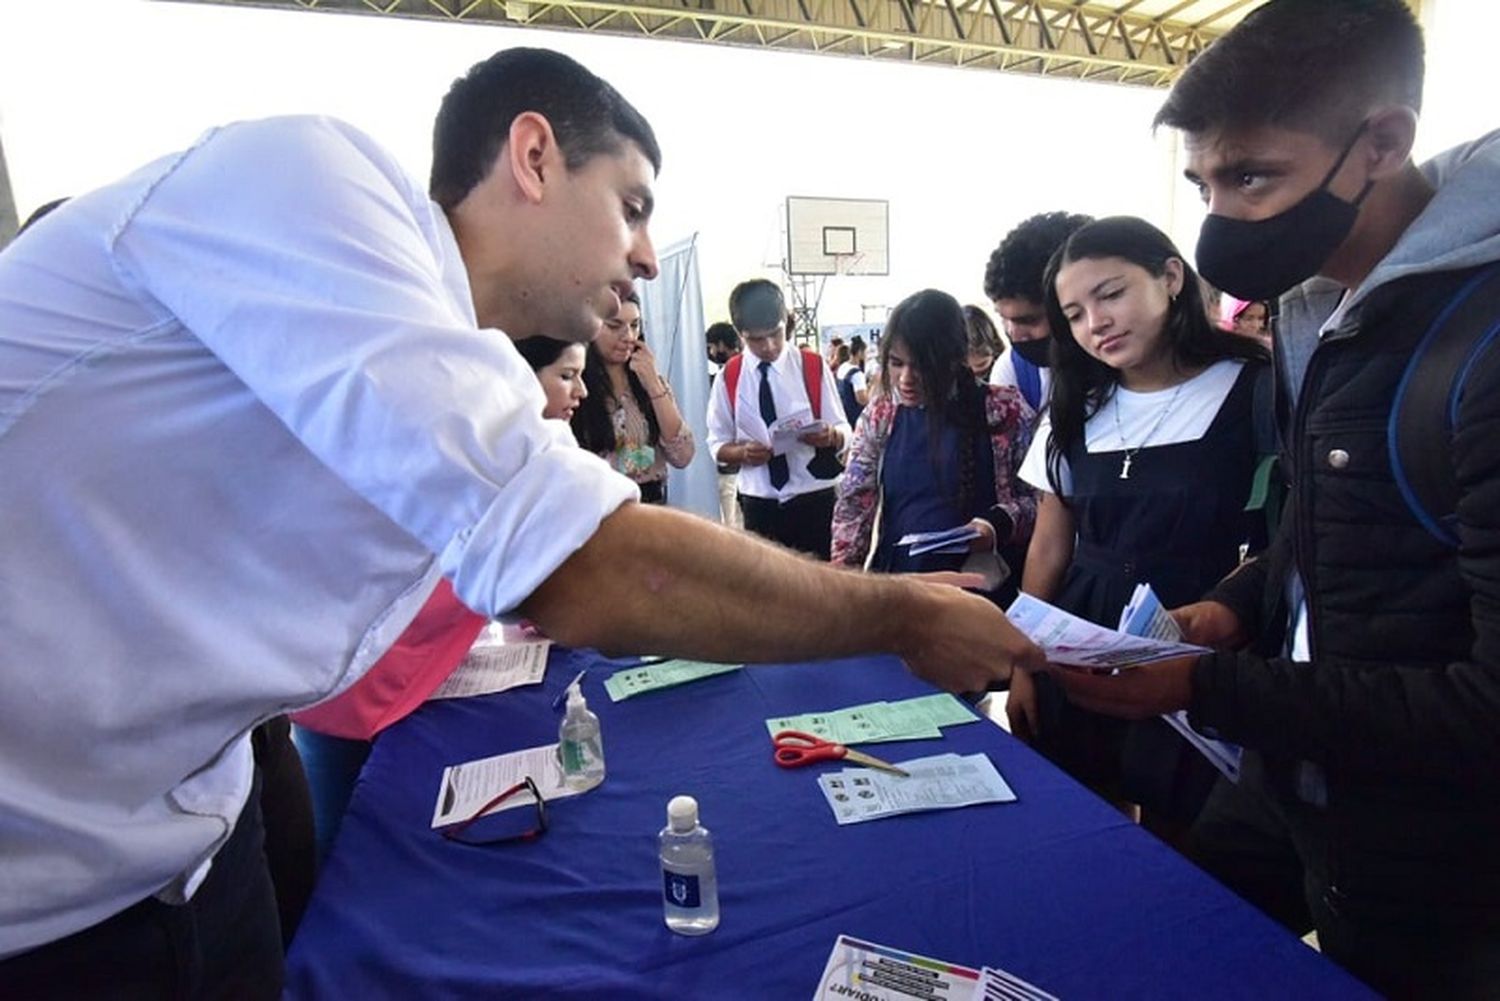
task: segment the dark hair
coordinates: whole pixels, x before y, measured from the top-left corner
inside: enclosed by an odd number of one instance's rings
[[[1405,0],[1272,0],[1255,10],[1186,67],[1153,122],[1194,134],[1274,125],[1312,133],[1335,146],[1347,143],[1374,103],[1397,103],[1420,111],[1424,70],[1424,48],[1421,29]]]
[[[741,340],[732,323],[721,321],[709,326],[704,337],[707,344],[719,344],[737,352],[741,347]]]
[[[967,513],[975,495],[975,440],[986,433],[985,387],[977,382],[967,364],[968,336],[962,308],[954,297],[942,291],[926,289],[903,299],[891,312],[880,341],[880,369],[889,389],[889,353],[896,342],[904,346],[920,380],[922,401],[927,412],[930,459],[935,471],[945,457],[940,452],[940,438],[946,425],[968,433],[961,437],[958,509]]]
[[[1059,246],[1076,230],[1092,220],[1089,216],[1055,211],[1031,216],[1011,230],[989,257],[984,276],[984,292],[989,299],[1023,298],[1039,303],[1044,300],[1043,274],[1048,262]]]
[[[867,349],[867,345],[863,337],[859,335],[854,335],[851,339],[848,346],[851,356],[859,354],[863,352]]]
[[[1069,238],[1048,264],[1045,279],[1047,313],[1051,330],[1051,387],[1047,409],[1052,429],[1047,448],[1047,476],[1053,492],[1067,503],[1061,480],[1061,466],[1070,449],[1084,441],[1085,423],[1111,399],[1118,385],[1118,371],[1086,353],[1074,337],[1056,294],[1056,279],[1061,268],[1076,261],[1120,258],[1159,278],[1166,273],[1168,261],[1175,259],[1183,264],[1182,288],[1169,305],[1162,332],[1171,348],[1174,364],[1181,368],[1200,368],[1228,357],[1268,361],[1268,356],[1259,343],[1221,329],[1209,321],[1196,275],[1166,234],[1140,218],[1120,216],[1101,219],[1082,227]]]
[[[969,351],[986,350],[997,356],[1004,350],[996,327],[984,310],[976,305],[964,305],[963,311],[966,327]]]
[[[41,205],[34,210],[21,225],[17,231],[16,236],[20,235],[68,201],[70,197],[62,197],[50,201]]]
[[[785,300],[779,287],[767,279],[752,279],[740,283],[732,290],[729,300],[729,309],[734,327],[741,333],[766,330],[777,326],[787,315]]]
[[[615,451],[619,445],[609,403],[619,405],[605,362],[594,343],[590,341],[586,350],[586,362],[582,375],[587,394],[579,404],[569,423],[580,446],[589,451],[602,455]],[[648,444],[655,446],[660,442],[660,426],[648,390],[627,363],[625,370],[627,382],[631,393],[646,419],[648,427]],[[638,294],[632,290],[622,301],[640,305]]]
[[[659,173],[662,154],[649,122],[610,85],[569,57],[553,51],[534,48],[511,48],[496,53],[455,81],[443,100],[434,124],[430,196],[446,209],[457,205],[486,176],[507,141],[511,125],[518,116],[528,111],[540,114],[550,123],[569,170],[576,170],[598,154],[618,154],[627,140],[634,143]]]
[[[518,351],[535,372],[557,361],[563,351],[577,343],[541,336],[533,336],[520,339],[513,342]]]

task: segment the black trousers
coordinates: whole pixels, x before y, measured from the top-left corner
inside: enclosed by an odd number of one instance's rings
[[[740,494],[738,498],[746,530],[824,561],[830,559],[832,514],[836,498],[836,489],[830,488],[799,495],[783,503],[770,499],[758,498]]]
[[[1456,915],[1420,901],[1378,914],[1366,913],[1338,889],[1329,873],[1324,811],[1272,793],[1260,756],[1246,753],[1240,783],[1219,782],[1190,833],[1187,855],[1235,892],[1298,935],[1316,928],[1321,952],[1384,995],[1394,999],[1414,998],[1473,999],[1500,997],[1500,906],[1493,915]]]
[[[258,768],[251,794],[228,841],[221,847],[203,884],[186,905],[170,905],[150,897],[90,928],[0,962],[0,995],[9,1001],[82,998],[139,999],[273,999],[280,996],[283,979],[283,950],[275,895],[266,860],[260,805],[261,777]]]

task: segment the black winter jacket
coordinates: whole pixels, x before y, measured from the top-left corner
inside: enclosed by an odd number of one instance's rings
[[[1311,824],[1344,907],[1373,914],[1399,913],[1420,902],[1456,916],[1500,913],[1500,349],[1488,350],[1468,376],[1452,440],[1452,455],[1460,485],[1458,551],[1423,530],[1396,487],[1387,445],[1387,426],[1397,385],[1417,341],[1471,270],[1404,277],[1374,290],[1352,318],[1313,352],[1284,436],[1290,493],[1277,541],[1261,557],[1243,566],[1208,597],[1230,606],[1257,637],[1251,652],[1223,652],[1203,657],[1195,670],[1192,721],[1262,754],[1275,795]],[[1294,568],[1305,585],[1309,603],[1311,664],[1282,658],[1288,621],[1285,585]],[[1296,786],[1310,761],[1326,778],[1326,807],[1309,810]]]

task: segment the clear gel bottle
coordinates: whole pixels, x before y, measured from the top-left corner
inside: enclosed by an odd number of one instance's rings
[[[659,853],[663,877],[665,924],[674,932],[685,935],[701,935],[713,931],[719,923],[716,872],[710,832],[698,823],[698,805],[694,797],[676,796],[667,804],[668,824],[659,834]]]
[[[599,719],[589,709],[577,683],[569,687],[565,715],[559,730],[559,756],[565,785],[571,789],[586,790],[600,784],[606,775]]]

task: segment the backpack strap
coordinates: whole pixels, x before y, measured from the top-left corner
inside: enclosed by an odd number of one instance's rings
[[[1033,411],[1040,412],[1043,401],[1039,367],[1012,351],[1012,366],[1016,376],[1016,381],[1018,389]]]
[[[727,394],[731,418],[735,418],[738,385],[743,365],[743,354],[736,354],[730,358],[726,364],[722,373]]]
[[[804,348],[801,351],[803,366],[804,384],[814,418],[821,419],[822,373],[823,359],[816,353]]]
[[[1424,529],[1444,544],[1455,549],[1459,543],[1456,526],[1459,491],[1451,450],[1453,432],[1467,377],[1475,362],[1500,334],[1500,263],[1484,268],[1467,280],[1439,313],[1412,353],[1397,389],[1388,424],[1388,450],[1394,478],[1409,509]]]

